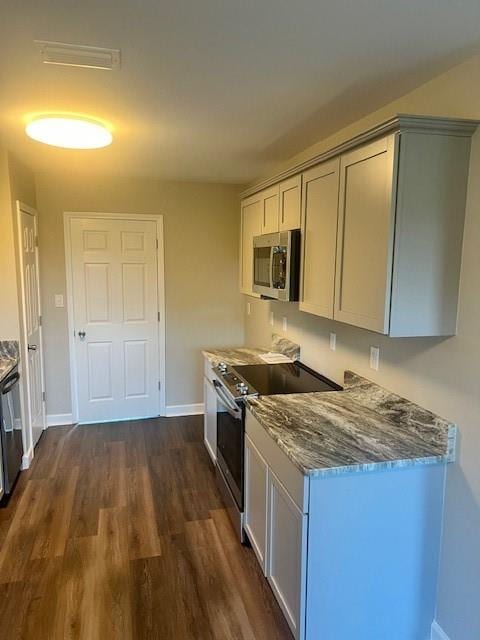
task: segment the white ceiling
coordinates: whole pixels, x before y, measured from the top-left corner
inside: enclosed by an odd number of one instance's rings
[[[324,136],[375,109],[476,52],[480,37],[480,0],[295,0],[0,0],[0,132],[5,144],[36,169],[65,169],[180,179],[245,182],[268,172],[269,168]],[[114,145],[106,149],[80,152],[50,148],[25,138],[22,119],[27,112],[70,110],[108,119],[115,127]],[[121,71],[104,71],[42,65],[33,42],[35,38],[122,49]]]

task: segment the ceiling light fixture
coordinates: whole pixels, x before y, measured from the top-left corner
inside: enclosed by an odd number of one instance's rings
[[[37,141],[53,146],[71,149],[96,149],[108,146],[112,143],[113,138],[109,127],[103,122],[87,117],[70,114],[44,114],[35,116],[28,121],[25,130],[28,136]]]

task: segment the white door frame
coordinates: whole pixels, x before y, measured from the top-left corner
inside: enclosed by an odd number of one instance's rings
[[[166,347],[165,330],[165,293],[164,270],[164,232],[163,215],[155,214],[142,214],[87,212],[64,212],[64,230],[66,277],[67,307],[69,342],[69,358],[71,387],[72,419],[75,424],[79,419],[78,387],[76,355],[74,329],[73,281],[72,266],[71,221],[75,219],[99,219],[145,221],[156,222],[157,248],[157,278],[159,319],[158,324],[159,350],[158,356],[161,385],[159,392],[159,415],[165,416],[166,410],[165,389],[166,385],[165,376],[165,351]]]
[[[29,382],[29,365],[26,312],[25,301],[25,286],[24,269],[22,248],[23,244],[21,214],[25,213],[35,218],[35,227],[38,234],[38,212],[33,208],[16,199],[17,247],[17,264],[20,283],[19,301],[20,313],[20,350],[21,356],[20,365],[24,378],[21,388],[21,406],[22,418],[25,428],[23,434],[24,454],[22,462],[22,468],[28,468],[34,454],[33,447],[33,438],[31,410],[31,398]],[[38,235],[36,240],[35,255],[37,278],[37,286],[39,322],[39,342],[37,346],[40,351],[40,366],[42,395],[42,412],[43,430],[47,428],[45,400],[45,383],[43,349],[42,313],[41,308]]]

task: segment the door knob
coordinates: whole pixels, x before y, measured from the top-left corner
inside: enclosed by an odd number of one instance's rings
[[[31,351],[36,351],[37,349],[37,345],[32,345],[34,344],[30,345],[30,343],[28,346],[28,350]]]
[[[79,330],[78,335],[80,339],[80,340],[84,340],[86,336],[86,332],[84,331],[80,331]]]

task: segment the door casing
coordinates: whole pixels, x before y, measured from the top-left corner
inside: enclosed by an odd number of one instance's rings
[[[163,215],[155,214],[140,214],[89,212],[64,212],[64,229],[67,301],[69,360],[71,385],[72,419],[75,424],[79,419],[78,387],[76,355],[74,336],[74,316],[73,293],[71,231],[71,219],[99,219],[145,221],[156,222],[156,230],[158,243],[157,250],[157,278],[159,319],[158,324],[159,351],[158,355],[161,386],[159,392],[159,415],[166,416],[165,383],[165,350],[166,346],[165,331],[165,293],[164,270],[164,234]]]
[[[18,271],[20,280],[19,304],[20,310],[20,351],[21,355],[20,370],[25,379],[21,384],[21,413],[24,426],[23,433],[23,439],[24,453],[22,463],[22,468],[27,470],[34,455],[33,446],[33,437],[31,413],[31,398],[29,382],[29,367],[25,291],[25,287],[22,250],[22,212],[35,218],[36,233],[38,238],[38,214],[35,209],[17,200],[16,205],[17,241],[17,250],[16,254]],[[43,430],[47,428],[45,400],[45,382],[43,348],[42,318],[40,288],[39,264],[38,243],[35,252],[37,279],[37,284],[39,324],[39,343],[37,347],[40,351],[40,371],[41,379]]]

